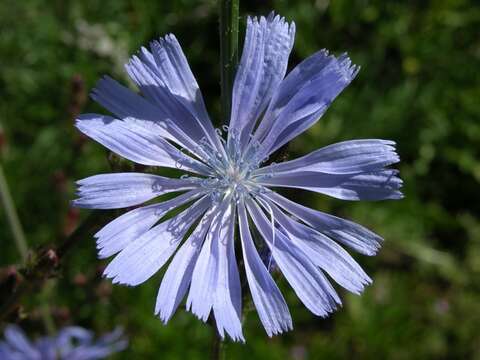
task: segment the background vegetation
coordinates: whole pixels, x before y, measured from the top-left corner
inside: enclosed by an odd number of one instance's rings
[[[480,74],[480,7],[474,1],[448,0],[409,2],[373,0],[259,1],[241,1],[242,35],[246,14],[266,14],[273,9],[297,23],[296,43],[289,68],[318,49],[327,48],[337,54],[348,50],[353,62],[363,67],[358,77],[334,103],[320,122],[290,145],[290,158],[340,140],[359,138],[382,138],[396,140],[402,161],[399,167],[405,183],[405,200],[394,202],[352,203],[299,192],[291,195],[313,207],[360,222],[387,239],[378,257],[358,259],[375,281],[360,298],[340,290],[345,306],[328,319],[315,318],[302,305],[282,279],[281,283],[294,318],[295,331],[270,339],[266,336],[254,311],[248,315],[245,325],[246,345],[228,344],[228,359],[295,359],[380,358],[397,359],[480,358],[480,308],[480,190]],[[98,78],[106,73],[126,83],[127,79],[122,67],[130,54],[149,41],[172,31],[181,42],[200,85],[213,118],[219,114],[219,64],[217,4],[214,0],[136,1],[1,0],[0,4],[0,158],[31,249],[62,241],[88,213],[69,208],[69,202],[74,196],[74,180],[110,170],[104,148],[84,138],[73,128],[74,117],[80,112],[103,111],[86,96]],[[213,334],[212,329],[181,309],[167,327],[152,315],[161,274],[135,289],[113,285],[99,276],[106,261],[96,260],[94,239],[87,237],[72,250],[58,277],[48,281],[46,288],[25,299],[8,321],[19,322],[31,335],[45,332],[42,316],[50,315],[56,327],[75,323],[103,332],[123,324],[131,341],[129,349],[115,358],[206,359]],[[21,262],[3,212],[0,208],[0,276],[6,276],[9,265]]]

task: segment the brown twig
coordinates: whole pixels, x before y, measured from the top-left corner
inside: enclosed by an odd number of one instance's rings
[[[7,296],[3,297],[0,301],[0,320],[2,320],[10,314],[15,309],[21,298],[35,290],[41,288],[47,279],[56,276],[58,269],[65,257],[76,244],[85,238],[89,237],[101,227],[112,214],[105,211],[92,211],[79,227],[57,247],[53,246],[41,249],[32,255],[29,263],[19,270],[23,277],[23,281]]]

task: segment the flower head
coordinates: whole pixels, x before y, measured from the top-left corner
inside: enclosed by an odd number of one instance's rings
[[[340,244],[367,255],[374,255],[380,246],[381,238],[360,225],[296,204],[271,189],[279,187],[299,188],[347,200],[401,199],[401,182],[396,171],[385,167],[399,161],[394,142],[382,140],[355,140],[330,145],[297,159],[276,164],[266,161],[271,154],[316,123],[334,99],[352,80],[359,70],[346,55],[335,57],[323,49],[303,61],[285,77],[288,59],[294,40],[295,26],[272,14],[267,18],[249,18],[243,52],[234,83],[230,123],[223,130],[215,129],[207,114],[199,88],[175,37],[171,34],[150,44],[150,50],[144,48],[126,64],[126,70],[144,96],[137,95],[107,76],[99,81],[91,97],[115,115],[85,114],[78,119],[77,127],[84,133],[119,155],[140,164],[181,169],[188,173],[176,179],[145,173],[119,173],[98,175],[79,181],[79,197],[73,204],[80,207],[103,209],[132,207],[167,193],[182,192],[172,199],[131,210],[108,224],[96,234],[100,258],[116,255],[104,273],[115,282],[135,286],[147,280],[172,258],[159,289],[155,311],[164,322],[168,321],[187,294],[186,307],[205,322],[213,312],[220,335],[228,334],[233,340],[244,340],[241,324],[242,297],[235,241],[240,241],[245,274],[257,312],[269,336],[291,329],[292,321],[285,300],[270,274],[272,262],[276,264],[305,306],[316,315],[326,316],[342,303],[326,274],[343,287],[358,294],[372,281]],[[268,256],[262,260],[256,247],[268,248]],[[165,221],[165,215],[176,208],[182,210]],[[253,240],[251,226],[256,227],[261,238]]]
[[[5,340],[0,342],[0,358],[3,360],[88,360],[103,359],[114,353],[125,349],[127,345],[127,341],[122,336],[123,332],[118,329],[95,340],[93,333],[83,328],[75,326],[67,327],[61,330],[56,336],[50,337],[42,337],[33,342],[30,341],[19,327],[15,325],[8,325],[4,333]]]

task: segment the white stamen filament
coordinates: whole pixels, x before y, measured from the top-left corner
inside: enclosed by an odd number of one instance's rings
[[[249,157],[239,155],[239,139],[235,132],[229,134],[228,141],[223,140],[221,129],[216,129],[217,136],[222,139],[221,143],[225,145],[225,151],[219,152],[204,138],[198,145],[200,152],[209,155],[204,161],[212,170],[209,177],[201,180],[201,184],[210,195],[213,201],[217,202],[228,197],[233,201],[237,201],[242,197],[252,193],[260,193],[264,191],[262,186],[257,183],[256,179],[251,176],[258,167],[260,163],[255,155],[258,146],[254,146],[250,148]],[[223,129],[228,132],[228,129]]]

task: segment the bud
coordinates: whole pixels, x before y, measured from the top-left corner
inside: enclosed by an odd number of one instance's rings
[[[48,249],[45,254],[46,259],[54,266],[52,267],[57,267],[59,263],[59,259],[54,249]]]

